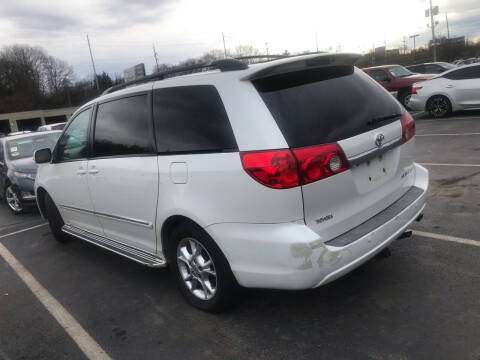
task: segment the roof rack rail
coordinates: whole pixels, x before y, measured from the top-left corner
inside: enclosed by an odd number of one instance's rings
[[[280,59],[296,57],[307,55],[321,54],[325,54],[327,52],[319,51],[317,52],[309,52],[298,54],[289,55],[283,54],[277,54],[257,55],[247,56],[237,57],[234,59],[241,60],[256,60],[265,59],[265,61],[260,61],[262,62],[266,62],[275,60]]]
[[[137,79],[113,86],[105,90],[102,94],[103,95],[111,93],[128,87],[134,85],[157,80],[162,80],[171,75],[184,75],[181,73],[188,73],[195,70],[208,69],[218,69],[221,71],[228,71],[243,70],[248,68],[248,65],[238,59],[228,58],[224,59],[216,60],[210,63],[201,63],[188,66],[176,67],[172,69],[156,73]]]

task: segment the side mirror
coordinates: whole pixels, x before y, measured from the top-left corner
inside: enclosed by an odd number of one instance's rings
[[[38,164],[47,163],[51,161],[52,157],[52,153],[50,148],[45,148],[43,149],[42,149],[35,151],[34,156],[34,161]]]

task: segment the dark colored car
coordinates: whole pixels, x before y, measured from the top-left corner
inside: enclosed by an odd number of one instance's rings
[[[52,131],[39,134],[33,133],[11,136],[0,138],[0,196],[4,198],[9,209],[16,214],[20,214],[28,207],[35,205],[35,201],[34,184],[38,166],[33,159],[33,155],[36,150],[49,147],[53,149],[62,131]]]
[[[443,62],[433,62],[431,63],[418,64],[414,65],[407,66],[405,67],[414,73],[429,74],[439,74],[451,69],[456,68],[457,66],[449,63]]]
[[[390,92],[396,92],[397,99],[404,107],[408,107],[408,102],[410,98],[413,83],[415,83],[433,78],[436,75],[430,74],[415,74],[406,68],[400,65],[384,65],[382,66],[372,67],[363,69],[365,72],[378,82],[386,89]]]

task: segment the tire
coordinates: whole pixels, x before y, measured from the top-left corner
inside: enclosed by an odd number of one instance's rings
[[[405,109],[409,110],[408,103],[410,99],[411,95],[411,90],[403,90],[399,93],[398,98],[399,101]]]
[[[452,107],[450,102],[448,98],[442,95],[436,95],[428,99],[426,109],[430,115],[435,118],[439,118],[446,117],[450,115],[452,111]]]
[[[19,195],[12,185],[8,185],[5,189],[4,198],[6,202],[8,208],[13,214],[18,215],[22,214],[24,212],[24,208]]]
[[[172,275],[175,279],[182,294],[189,303],[201,310],[212,313],[218,313],[226,310],[234,305],[239,296],[239,287],[226,258],[210,236],[200,227],[192,223],[185,222],[175,228],[167,240],[167,255]],[[191,256],[197,248],[197,255]],[[209,259],[211,263],[207,266]]]
[[[57,241],[61,243],[65,243],[72,239],[71,237],[64,233],[62,229],[64,222],[54,202],[51,197],[46,193],[44,197],[44,202],[45,210],[46,214],[45,215],[49,223],[49,226],[54,237]]]

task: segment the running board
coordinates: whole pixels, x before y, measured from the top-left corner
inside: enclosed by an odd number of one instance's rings
[[[65,224],[62,228],[63,232],[70,235],[93,244],[142,264],[151,267],[166,267],[166,261],[154,255],[149,253],[118,242],[114,240],[90,232],[71,225]]]

